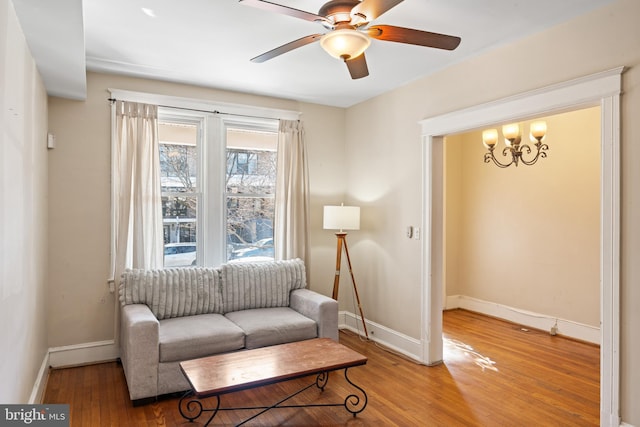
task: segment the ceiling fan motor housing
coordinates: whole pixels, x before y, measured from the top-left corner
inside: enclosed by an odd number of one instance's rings
[[[333,0],[324,4],[319,10],[318,15],[328,17],[326,18],[334,23],[332,24],[347,23],[351,22],[351,10],[361,2],[358,0]]]

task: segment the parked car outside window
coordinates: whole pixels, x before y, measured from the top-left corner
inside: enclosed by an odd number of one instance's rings
[[[274,260],[274,253],[273,238],[265,238],[249,245],[250,246],[235,250],[231,255],[231,260],[259,261],[264,260]]]
[[[197,247],[195,242],[186,242],[182,243],[170,243],[165,245],[164,250],[164,268],[177,267],[196,265],[196,251]]]

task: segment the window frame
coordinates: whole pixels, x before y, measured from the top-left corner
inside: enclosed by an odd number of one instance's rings
[[[227,199],[228,195],[226,189],[226,167],[227,133],[228,129],[237,129],[262,132],[278,133],[279,122],[277,119],[273,119],[239,116],[221,117],[222,135],[222,141],[225,169],[223,172],[222,193],[222,200],[224,212],[223,228],[224,249],[222,262],[227,262],[231,254],[227,254],[227,234],[226,236],[228,214],[227,207]],[[248,198],[254,197],[271,198],[261,193],[248,193],[241,196]],[[274,193],[272,197],[275,200],[277,196],[274,186]],[[275,211],[272,223],[275,227]]]
[[[197,195],[196,240],[197,253],[196,258],[196,266],[216,266],[226,262],[230,256],[227,252],[227,200],[226,183],[227,161],[227,129],[238,129],[278,133],[278,119],[259,118],[239,116],[226,116],[221,118],[219,114],[207,112],[184,110],[161,106],[158,110],[158,121],[190,124],[197,125],[197,182],[195,195]]]
[[[204,192],[202,187],[203,183],[202,155],[202,148],[203,126],[204,120],[200,117],[188,114],[185,114],[181,111],[162,107],[158,107],[158,123],[165,122],[175,123],[196,126],[197,131],[196,140],[197,172],[196,175],[196,188],[194,192],[187,193],[173,192],[166,192],[162,191],[162,196],[178,197],[182,195],[188,195],[196,198],[196,264],[199,265],[199,261],[200,255],[204,253],[201,246],[200,239],[201,241],[200,220],[204,212],[202,207],[204,195]],[[164,215],[163,217],[163,225],[164,223]]]

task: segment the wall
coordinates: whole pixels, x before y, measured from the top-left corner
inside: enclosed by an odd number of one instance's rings
[[[353,265],[371,266],[366,273],[367,280],[358,282],[368,319],[418,339],[421,333],[420,314],[422,256],[418,243],[403,236],[406,225],[419,223],[422,215],[421,187],[421,144],[419,120],[487,102],[624,65],[630,68],[623,75],[621,146],[621,191],[622,207],[621,230],[621,376],[621,415],[624,422],[640,426],[640,358],[640,337],[637,331],[640,324],[640,265],[637,261],[640,251],[640,186],[640,143],[640,92],[638,86],[640,82],[640,1],[620,0],[608,6],[538,34],[455,65],[441,72],[347,109],[347,159],[349,166],[347,199],[361,201],[372,222],[366,230],[351,235]]]
[[[50,347],[60,347],[114,340],[116,294],[110,293],[106,282],[109,274],[110,202],[110,109],[108,88],[112,88],[282,109],[302,112],[308,151],[312,199],[311,204],[311,247],[332,246],[334,236],[316,231],[321,228],[323,200],[341,201],[344,191],[343,156],[339,156],[344,146],[344,110],[283,100],[134,78],[88,72],[88,90],[86,102],[51,97],[49,101],[49,129],[57,135],[57,148],[52,151],[50,159],[49,192],[50,237],[48,250],[50,270],[49,280],[51,309],[48,316],[48,334]],[[333,276],[330,271],[333,261],[329,250],[312,252],[309,264],[311,288],[330,296]]]
[[[452,178],[447,177],[446,192],[449,202],[446,206],[447,252],[447,296],[461,295],[599,328],[600,316],[600,261],[600,108],[591,108],[544,118],[549,128],[545,142],[549,145],[548,156],[533,166],[520,165],[502,169],[482,161],[485,151],[480,130],[445,140],[446,170],[451,170]],[[502,161],[503,141],[499,142],[494,154]],[[523,122],[520,128],[527,132],[530,122]]]
[[[7,0],[0,0],[0,116],[0,326],[0,403],[27,403],[31,398],[38,399],[37,393],[31,394],[47,352],[45,317],[48,307],[46,303],[47,233],[47,152],[46,143],[47,123],[46,92],[19,25],[12,3]]]

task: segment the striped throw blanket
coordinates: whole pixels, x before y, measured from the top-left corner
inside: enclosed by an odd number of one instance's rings
[[[123,273],[119,289],[121,305],[141,303],[147,305],[159,320],[176,317],[208,313],[224,313],[219,270],[212,268],[191,267],[187,268],[161,269],[156,270],[128,269]]]

